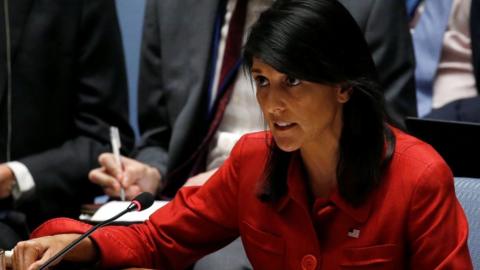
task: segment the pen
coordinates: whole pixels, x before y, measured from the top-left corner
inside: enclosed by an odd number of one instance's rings
[[[12,268],[13,267],[12,262],[13,254],[13,250],[5,250],[4,257],[5,255],[5,263],[8,269]],[[0,267],[2,266],[1,264]]]
[[[120,170],[124,170],[122,168],[120,152],[121,143],[118,128],[114,126],[110,126],[110,138],[111,142],[112,150],[116,164]],[[125,191],[122,185],[121,184],[120,195],[120,199],[125,202]]]

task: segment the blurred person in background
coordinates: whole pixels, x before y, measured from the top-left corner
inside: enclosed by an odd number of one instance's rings
[[[408,11],[411,17],[411,26],[416,58],[416,78],[417,104],[420,117],[459,121],[480,122],[480,98],[479,94],[480,70],[480,0],[406,0]]]
[[[128,122],[127,83],[121,41],[114,0],[81,1],[29,0],[0,0],[0,236],[0,248],[11,248],[19,239],[27,237],[28,231],[49,218],[60,216],[78,217],[81,203],[92,202],[94,196],[103,193],[100,188],[88,181],[88,172],[96,166],[99,153],[110,151],[109,126],[117,126],[121,131],[125,155],[132,146],[133,134]]]

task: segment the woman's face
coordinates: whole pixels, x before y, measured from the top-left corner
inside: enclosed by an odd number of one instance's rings
[[[278,147],[284,151],[291,152],[299,149],[306,150],[310,147],[317,147],[333,138],[338,140],[341,133],[343,104],[348,100],[351,92],[342,90],[340,86],[332,86],[300,80],[279,72],[259,59],[254,57],[252,68],[252,76],[255,82],[257,90],[256,94],[258,102]]]

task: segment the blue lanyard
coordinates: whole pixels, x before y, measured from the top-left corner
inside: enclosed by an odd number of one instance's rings
[[[216,110],[218,104],[217,104],[220,99],[224,95],[226,91],[231,85],[236,77],[237,72],[242,64],[243,62],[243,58],[239,58],[241,59],[238,59],[234,66],[228,73],[225,78],[224,82],[219,87],[216,98],[212,105],[212,106],[209,107],[208,118],[210,120],[212,120],[215,114]]]
[[[220,43],[221,31],[222,26],[226,8],[226,1],[222,1],[218,10],[217,15],[215,20],[213,40],[213,45],[211,49],[211,58],[209,76],[209,82],[207,94],[207,116],[209,116],[213,106],[210,105],[210,101],[212,96],[212,94],[214,87],[214,80],[219,47]]]
[[[221,34],[221,29],[224,23],[223,19],[226,11],[226,1],[222,1],[222,2],[216,17],[214,31],[214,37],[212,49],[211,53],[212,57],[210,66],[209,83],[207,99],[208,103],[208,120],[211,120],[215,114],[217,105],[219,98],[223,96],[225,92],[228,88],[235,78],[236,74],[243,62],[243,59],[241,58],[237,60],[233,68],[229,71],[221,85],[219,85],[216,96],[213,102],[210,103],[215,85],[214,84],[214,80],[216,69],[216,64],[218,60],[218,53],[220,44]]]

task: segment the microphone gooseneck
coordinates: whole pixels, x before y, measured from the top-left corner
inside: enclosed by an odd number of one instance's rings
[[[40,266],[39,270],[43,270],[50,266],[54,261],[63,256],[67,253],[77,245],[84,239],[92,234],[96,230],[101,227],[105,226],[111,223],[120,217],[129,212],[136,211],[141,211],[146,209],[150,207],[154,202],[154,198],[152,194],[147,192],[143,192],[135,197],[127,208],[121,212],[111,218],[99,223],[91,228],[90,229],[68,245],[52,257],[47,260],[42,266]]]

